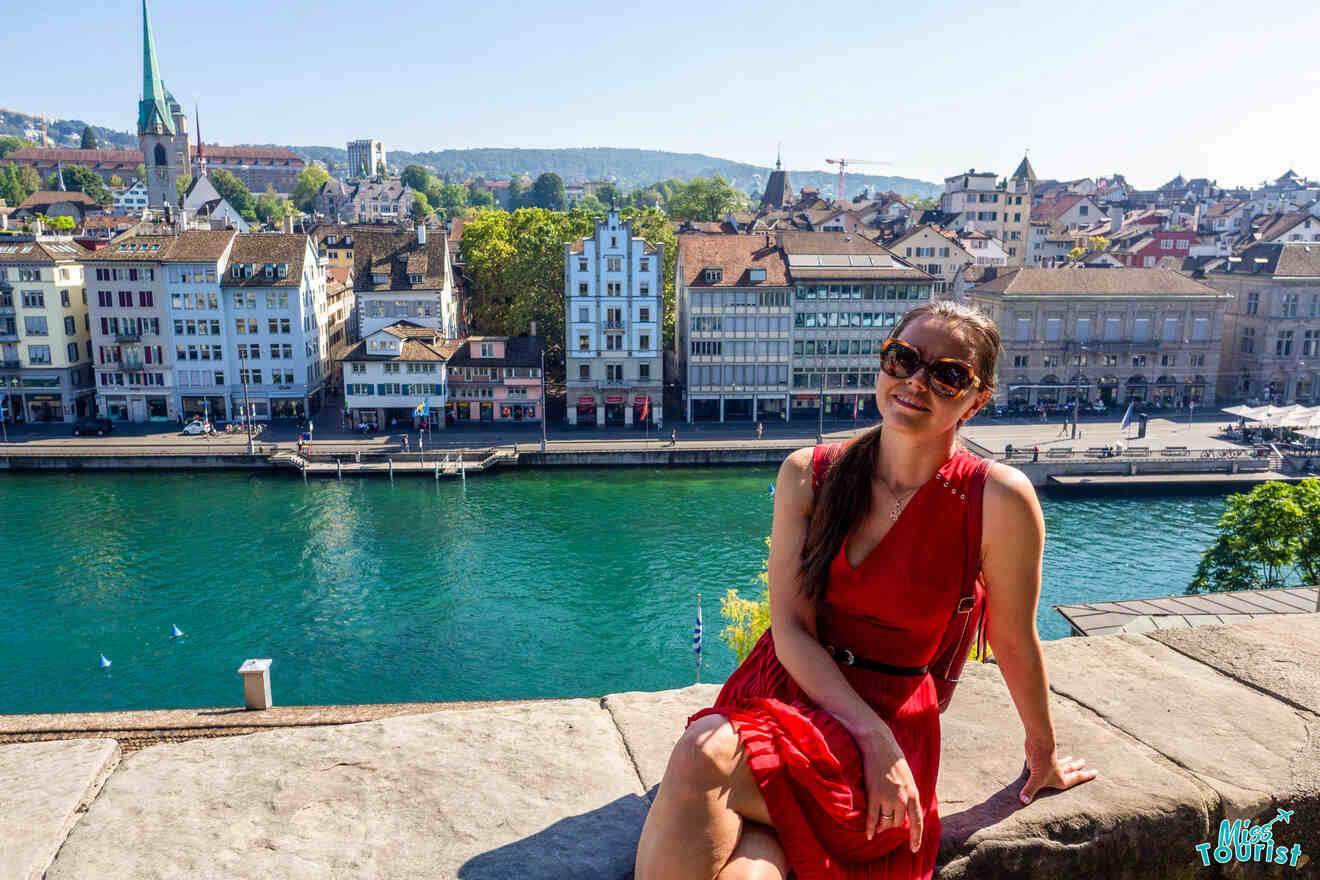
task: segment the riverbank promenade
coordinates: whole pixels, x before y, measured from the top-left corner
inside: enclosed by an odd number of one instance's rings
[[[0,876],[16,878],[402,878],[545,878],[629,878],[640,827],[686,716],[713,701],[718,686],[703,684],[666,692],[613,694],[602,698],[487,704],[190,710],[62,716],[0,716],[0,827]],[[939,878],[1075,877],[1106,878],[1314,877],[1320,824],[1320,614],[1291,614],[1239,624],[1045,642],[1059,755],[1084,757],[1101,776],[1067,793],[1047,792],[1025,807],[1016,798],[1023,783],[1022,730],[995,665],[971,663],[942,722]],[[1269,822],[1281,809],[1290,815],[1272,826],[1275,853],[1286,850],[1292,865],[1218,863],[1214,857],[1221,819]]]

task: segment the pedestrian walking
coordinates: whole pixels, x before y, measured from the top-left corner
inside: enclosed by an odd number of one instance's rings
[[[762,439],[764,431],[763,423],[758,422],[757,427],[757,438],[758,440]]]
[[[409,440],[407,435],[405,434],[402,438],[403,451],[405,452],[409,451]]]
[[[419,429],[418,436],[418,446],[419,452],[424,451],[424,444],[423,431]]]
[[[676,428],[671,430],[671,446],[676,446]]]
[[[1038,462],[1039,456],[1039,449],[1038,445],[1033,445],[1033,457],[1032,459],[1033,463]]]

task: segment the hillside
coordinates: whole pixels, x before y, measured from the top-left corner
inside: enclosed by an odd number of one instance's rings
[[[760,194],[772,169],[699,154],[605,147],[561,149],[485,148],[415,152],[392,150],[385,144],[391,170],[401,170],[406,164],[420,164],[438,175],[461,180],[476,177],[506,179],[518,173],[531,179],[548,170],[557,173],[568,183],[595,180],[612,180],[625,191],[670,179],[685,180],[719,174],[740,191]],[[848,195],[853,198],[867,186],[874,191],[894,191],[904,195],[934,196],[942,190],[939,184],[903,177],[849,173],[847,180]],[[337,177],[347,173],[347,156],[345,148],[258,143],[254,146],[284,146],[306,159],[323,161]],[[0,108],[0,133],[38,141],[31,133],[42,129],[41,117]],[[78,147],[86,123],[82,120],[47,120],[47,130],[53,146]],[[823,194],[833,195],[837,178],[831,171],[789,171],[790,182],[795,190],[808,186],[818,187]],[[101,149],[138,149],[137,135],[91,125]]]
[[[420,152],[393,150],[386,144],[387,156],[392,170],[410,164],[422,165],[438,175],[464,179],[474,177],[508,178],[517,173],[532,178],[548,170],[557,173],[567,182],[613,179],[624,191],[672,178],[686,179],[720,174],[738,190],[762,192],[771,168],[698,154],[604,147],[560,149],[485,148]],[[856,196],[865,186],[877,191],[893,190],[901,194],[938,195],[942,185],[910,178],[850,173],[847,178],[848,196]],[[305,158],[321,160],[339,174],[346,173],[347,152],[340,147],[273,145],[287,147]],[[788,171],[794,190],[813,185],[832,195],[838,178],[829,171]]]

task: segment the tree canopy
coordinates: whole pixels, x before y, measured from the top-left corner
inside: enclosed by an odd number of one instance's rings
[[[1275,588],[1289,583],[1320,584],[1320,480],[1314,478],[1295,483],[1269,482],[1258,485],[1249,492],[1229,496],[1226,509],[1218,524],[1219,537],[1203,555],[1195,577],[1185,592],[1192,593]]]
[[[85,126],[82,134],[80,148],[87,150],[95,150],[99,148],[96,138],[89,125]]]
[[[718,175],[711,178],[693,178],[668,201],[669,212],[677,220],[715,221],[721,219],[726,213],[736,210],[745,204],[745,197]]]
[[[82,192],[103,204],[110,204],[113,200],[113,196],[107,188],[100,176],[86,167],[75,165],[63,167],[62,172],[65,190]],[[60,173],[58,169],[45,182],[45,187],[50,190],[57,190]]]
[[[192,179],[191,175],[185,174],[181,174],[176,180],[176,189],[178,201],[181,204],[188,189],[192,183]]]
[[[326,170],[317,165],[308,165],[298,175],[292,195],[293,206],[306,213],[312,213],[315,209],[315,199],[322,186],[331,179]]]
[[[551,211],[564,211],[566,207],[566,199],[564,183],[562,179],[557,173],[547,172],[538,176],[533,184],[531,192],[536,206]]]
[[[147,180],[145,165],[144,163],[138,163],[135,168],[135,177],[137,181],[146,184]]]
[[[411,211],[412,220],[421,220],[435,212],[424,191],[415,189],[411,191],[414,199]]]
[[[277,193],[272,186],[268,186],[266,191],[256,198],[255,212],[258,219],[264,223],[277,223],[291,214],[291,205]]]
[[[34,146],[31,142],[15,136],[9,135],[0,135],[0,159],[17,150]]]
[[[492,192],[479,186],[475,182],[468,187],[467,197],[467,203],[470,207],[477,208],[492,208],[497,206],[497,202],[495,197]]]
[[[257,219],[256,210],[253,197],[247,186],[230,172],[224,169],[216,169],[209,172],[209,176],[218,193],[246,220],[253,221]]]
[[[430,176],[424,167],[412,164],[405,167],[401,175],[400,179],[403,185],[417,191],[425,191],[427,187]]]

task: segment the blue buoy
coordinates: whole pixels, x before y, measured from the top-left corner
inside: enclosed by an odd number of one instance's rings
[[[176,625],[172,625],[171,638],[177,638],[183,636],[184,634]]]
[[[775,492],[775,488],[774,484],[770,484],[768,488],[768,495],[773,496]]]
[[[100,668],[107,668],[111,666],[111,662],[102,654],[100,658],[99,664]]]

